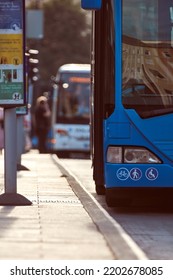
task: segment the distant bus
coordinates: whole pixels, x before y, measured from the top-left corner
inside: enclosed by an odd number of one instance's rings
[[[90,64],[65,64],[59,68],[55,79],[55,83],[53,92],[52,105],[52,113],[51,130],[49,134],[48,144],[48,148],[51,153],[56,153],[60,156],[68,156],[72,153],[76,153],[80,152],[90,154],[90,137],[89,120],[90,112],[89,114],[90,84]]]

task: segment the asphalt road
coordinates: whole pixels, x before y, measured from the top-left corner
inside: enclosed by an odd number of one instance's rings
[[[115,207],[111,208],[107,207],[104,196],[98,196],[95,192],[95,188],[94,183],[92,179],[92,175],[91,160],[87,159],[60,159],[63,165],[78,179],[91,195],[93,195],[104,209],[116,220],[131,237],[139,246],[145,253],[149,259],[156,260],[173,260],[173,210],[166,211],[162,209],[149,209],[148,207],[120,208]]]

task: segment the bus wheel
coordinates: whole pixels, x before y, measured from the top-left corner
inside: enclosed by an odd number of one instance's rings
[[[105,195],[105,187],[102,185],[97,185],[95,186],[96,192],[98,195]]]
[[[70,156],[68,151],[59,151],[56,153],[59,158],[69,158],[69,156]]]

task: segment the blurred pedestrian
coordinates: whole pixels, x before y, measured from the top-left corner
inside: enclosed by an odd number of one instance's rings
[[[34,123],[33,123],[36,135],[38,139],[38,149],[40,153],[45,153],[47,152],[46,143],[47,135],[50,128],[50,121],[51,113],[48,102],[47,98],[44,96],[39,96],[36,101],[36,105],[34,115]]]

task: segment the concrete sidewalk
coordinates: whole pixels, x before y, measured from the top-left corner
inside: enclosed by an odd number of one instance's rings
[[[63,166],[61,161],[55,155],[43,154],[39,154],[37,150],[31,150],[29,153],[23,154],[21,164],[29,170],[17,171],[17,193],[33,203],[28,206],[0,206],[0,259],[5,260],[9,259],[14,260],[56,260],[113,260],[117,259],[122,260],[148,259],[142,251],[115,220],[107,213],[79,181]],[[0,154],[0,163],[1,167],[0,174],[0,193],[4,193],[4,157]],[[0,199],[4,198],[4,194]]]
[[[26,260],[24,259],[37,260],[53,259],[62,260],[77,260],[75,259],[88,260],[95,259],[102,260],[107,259],[111,260],[116,258],[110,249],[105,239],[96,226],[73,191],[68,182],[52,159],[49,154],[38,154],[36,150],[22,155],[22,164],[30,170],[17,171],[17,192],[33,202],[31,206],[0,206],[0,259],[11,259]],[[4,191],[4,172],[3,168],[4,164],[4,160],[3,155],[0,155],[0,163],[1,167],[0,174],[0,189],[2,194]]]

